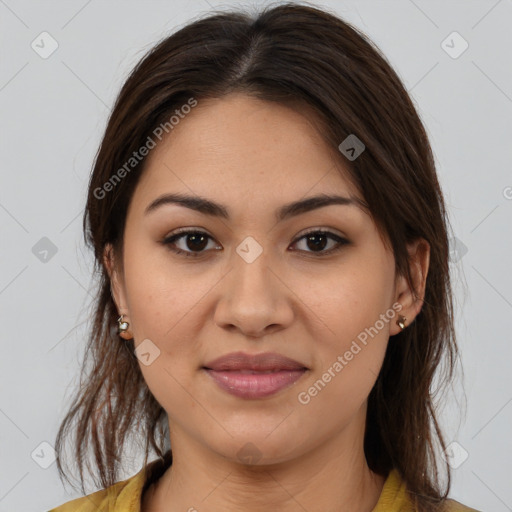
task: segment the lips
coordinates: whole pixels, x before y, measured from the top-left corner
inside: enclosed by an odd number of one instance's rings
[[[286,370],[302,370],[308,368],[297,361],[276,353],[270,352],[252,355],[241,352],[234,352],[218,358],[204,365],[204,368],[219,371],[236,371],[249,373],[250,372],[270,372]]]
[[[309,370],[304,365],[294,360],[276,353],[267,353],[252,355],[238,352],[223,356],[206,364],[203,369],[223,391],[240,398],[249,399],[263,398],[274,394],[281,390],[290,386],[303,376]]]

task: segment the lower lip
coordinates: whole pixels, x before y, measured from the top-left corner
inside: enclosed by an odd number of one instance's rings
[[[306,371],[305,369],[291,370],[284,370],[268,373],[242,373],[238,371],[217,371],[205,368],[206,371],[221,388],[231,394],[242,398],[251,399],[261,398],[269,396],[291,385],[299,379]]]

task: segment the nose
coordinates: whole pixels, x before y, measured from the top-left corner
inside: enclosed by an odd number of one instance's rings
[[[257,259],[249,263],[235,253],[233,259],[233,267],[221,282],[220,297],[216,309],[214,318],[217,325],[224,329],[239,332],[249,338],[259,338],[285,328],[291,324],[294,314],[292,304],[293,292],[286,285],[280,271],[280,266],[271,264],[264,251]]]

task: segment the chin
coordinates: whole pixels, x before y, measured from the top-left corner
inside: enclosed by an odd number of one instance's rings
[[[236,463],[255,467],[273,465],[287,462],[300,455],[297,451],[299,445],[303,451],[304,447],[299,444],[289,435],[273,435],[269,436],[267,432],[258,431],[253,433],[246,433],[243,435],[234,435],[217,446],[211,445],[212,450],[216,452],[224,458]]]

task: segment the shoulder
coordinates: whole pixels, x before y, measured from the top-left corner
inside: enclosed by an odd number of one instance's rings
[[[398,511],[403,512],[416,512],[417,508],[414,505],[412,497],[409,492],[405,483],[397,469],[392,469],[389,474],[385,483],[378,503],[372,512]],[[439,512],[482,512],[467,506],[453,499],[444,499],[438,506]]]
[[[50,510],[49,512],[104,512],[111,511],[114,507],[135,512],[140,510],[140,502],[144,481],[142,471],[130,478],[119,482],[107,488],[70,501]]]
[[[172,463],[172,453],[170,449],[164,454],[163,458],[159,458],[149,463],[141,469],[138,473],[127,479],[116,483],[107,488],[70,501],[50,510],[49,512],[110,512],[113,510],[120,510],[134,512],[140,512],[142,497],[145,487],[158,479]]]
[[[459,502],[452,499],[447,499],[446,502],[446,512],[481,512],[475,509],[464,505]]]

